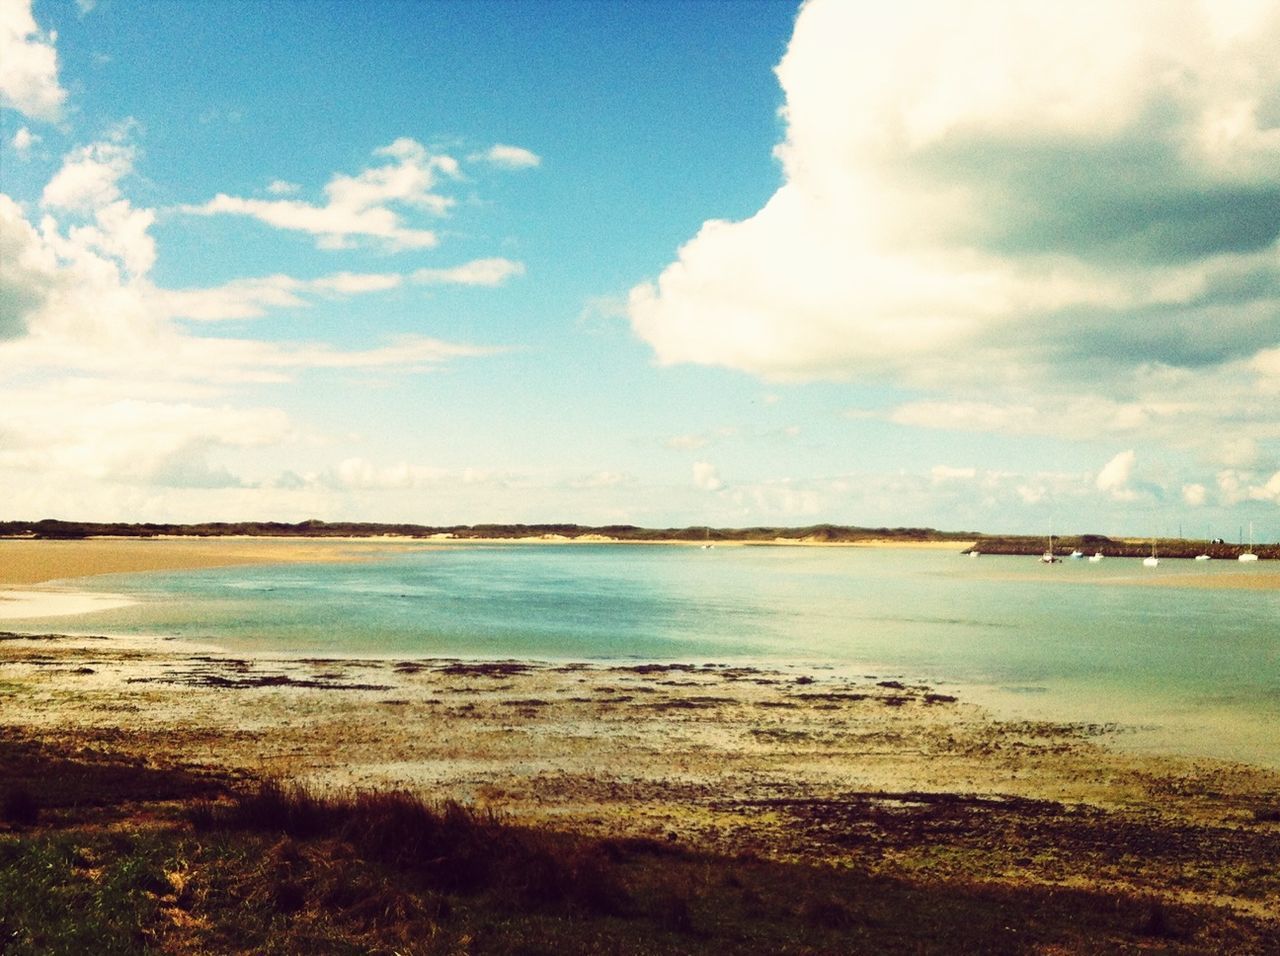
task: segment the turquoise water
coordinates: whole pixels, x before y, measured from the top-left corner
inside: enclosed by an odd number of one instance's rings
[[[80,633],[145,634],[209,642],[239,653],[609,660],[740,661],[926,680],[983,700],[1003,714],[1125,724],[1127,745],[1212,754],[1280,765],[1280,591],[1145,587],[1153,575],[1266,573],[1236,562],[1164,562],[1154,572],[1133,559],[1042,566],[1033,558],[985,556],[975,561],[946,551],[745,547],[700,548],[602,545],[456,545],[399,553],[366,563],[276,565],[100,577],[79,584],[138,598],[135,606],[59,620],[58,629]]]

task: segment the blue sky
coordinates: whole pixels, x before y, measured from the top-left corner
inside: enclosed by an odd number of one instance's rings
[[[442,523],[496,521],[725,525],[841,523],[1038,532],[1050,530],[1233,537],[1251,521],[1260,540],[1280,537],[1280,65],[1280,6],[1271,1],[1023,5],[838,2],[503,3],[0,0],[0,252],[0,517],[124,520],[349,519]]]

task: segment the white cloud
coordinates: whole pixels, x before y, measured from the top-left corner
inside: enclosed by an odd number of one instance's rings
[[[57,122],[67,95],[59,82],[55,34],[42,32],[33,17],[31,0],[0,0],[0,106],[12,108],[33,119]]]
[[[1097,488],[1115,500],[1131,500],[1137,495],[1129,485],[1137,456],[1133,450],[1127,450],[1114,456],[1098,473],[1095,483]]]
[[[398,274],[342,272],[310,281],[309,287],[342,295],[350,295],[384,291],[398,287],[404,279]]]
[[[156,289],[149,276],[155,257],[152,210],[134,208],[121,190],[136,157],[122,129],[108,140],[71,151],[43,193],[44,216],[34,225],[11,197],[0,195],[0,367],[4,398],[0,405],[0,473],[11,507],[46,505],[55,500],[50,489],[61,489],[63,505],[83,516],[89,508],[128,507],[151,518],[156,512],[146,500],[103,490],[103,483],[142,488],[243,489],[249,484],[216,459],[225,453],[294,440],[295,428],[281,409],[247,406],[246,384],[289,382],[313,370],[400,372],[427,371],[454,360],[491,354],[496,350],[416,335],[391,336],[366,349],[342,349],[323,342],[288,342],[200,336],[173,320],[251,318],[273,309],[307,306],[317,298],[379,293],[405,281],[397,274],[339,272],[306,281],[281,274],[238,280],[210,289]]]
[[[10,147],[19,158],[26,159],[34,145],[41,141],[41,137],[31,132],[28,128],[24,126],[17,130],[10,141]]]
[[[922,394],[890,413],[898,423],[934,428],[1090,437],[1099,430],[1200,444],[1240,434],[1259,442],[1277,439],[1254,409],[1258,391],[1280,389],[1280,231],[1273,213],[1280,190],[1280,56],[1280,2],[1225,6],[1209,0],[1070,5],[923,2],[883,5],[811,0],[802,9],[778,76],[785,94],[786,141],[777,149],[785,182],[756,214],[741,222],[707,221],[656,280],[630,290],[631,326],[663,362],[723,365],[771,379],[852,379],[888,382]]]
[[[385,291],[399,286],[404,280],[399,274],[339,272],[312,280],[303,281],[283,274],[236,280],[217,287],[179,290],[156,290],[145,293],[146,300],[161,318],[180,318],[201,321],[235,320],[260,317],[275,309],[308,307],[314,294],[343,297]]]
[[[293,195],[301,191],[301,186],[297,184],[278,179],[270,182],[266,188],[268,193],[279,196],[288,195]]]
[[[42,194],[42,204],[47,208],[86,212],[103,207],[121,198],[119,181],[132,171],[136,154],[134,148],[119,142],[103,141],[75,149],[65,157],[60,169],[45,187]]]
[[[1207,500],[1207,489],[1203,484],[1195,483],[1183,485],[1181,492],[1183,502],[1189,507],[1196,508],[1203,507]]]
[[[507,169],[520,169],[537,167],[541,162],[541,158],[530,150],[520,147],[501,144],[496,144],[487,151],[473,157]]]
[[[424,146],[404,137],[373,152],[375,157],[391,160],[368,168],[354,176],[337,173],[325,187],[326,203],[318,206],[296,199],[267,200],[232,196],[220,193],[204,204],[183,206],[179,211],[194,215],[237,215],[251,217],[278,229],[301,232],[314,236],[319,248],[332,250],[351,247],[356,239],[375,240],[391,251],[431,248],[439,243],[434,231],[406,226],[397,206],[442,217],[451,207],[454,201],[434,191],[441,179],[458,177],[457,161],[447,156],[430,154]],[[277,180],[280,187],[290,185]]]
[[[1280,505],[1280,471],[1268,475],[1234,469],[1224,469],[1217,474],[1217,482],[1220,500],[1226,505],[1233,506],[1252,501]]]
[[[472,261],[459,266],[448,268],[422,268],[413,272],[410,277],[415,283],[431,285],[448,284],[471,286],[499,286],[508,279],[524,275],[524,264],[502,258],[486,258]]]
[[[151,480],[164,469],[185,469],[189,481],[194,477],[193,468],[210,448],[263,446],[280,443],[290,435],[291,427],[286,415],[277,409],[210,406],[128,399],[86,403],[77,397],[50,392],[11,390],[9,396],[31,400],[6,402],[0,410],[0,429],[7,437],[0,454],[0,468],[43,474],[69,474],[96,480],[121,481]]]
[[[694,485],[701,490],[713,492],[723,488],[724,484],[719,476],[716,466],[706,461],[698,461],[692,467],[692,472]]]

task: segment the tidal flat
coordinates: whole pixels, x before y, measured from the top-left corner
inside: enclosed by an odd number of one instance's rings
[[[1116,727],[1003,719],[960,697],[891,676],[808,673],[716,662],[669,664],[543,663],[520,660],[289,658],[216,652],[164,641],[7,634],[0,641],[0,787],[5,799],[0,858],[10,881],[0,918],[15,953],[57,950],[39,927],[40,896],[90,902],[103,877],[132,853],[152,878],[134,893],[127,925],[93,928],[90,908],[63,933],[94,932],[97,947],[125,938],[124,951],[524,952],[517,944],[574,952],[931,951],[1070,952],[1269,952],[1280,940],[1280,772],[1221,760],[1129,754],[1106,745]],[[345,829],[290,829],[288,813],[252,831],[210,827],[266,782],[319,802],[398,793],[494,827],[471,856],[520,850],[514,867],[527,869],[533,839],[565,887],[533,903],[502,878],[472,886],[437,886],[410,866],[373,858]],[[20,875],[49,853],[65,862],[65,879],[43,888]],[[334,867],[369,868],[355,903],[328,884]],[[604,881],[616,890],[611,902],[584,902],[573,887]]]

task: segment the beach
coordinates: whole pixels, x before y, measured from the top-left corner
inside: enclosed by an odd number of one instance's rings
[[[1210,925],[1267,941],[1280,932],[1280,772],[1229,761],[1126,753],[1109,745],[1118,728],[1092,724],[1000,719],[968,699],[893,677],[707,662],[634,664],[244,655],[163,639],[62,636],[53,617],[44,635],[0,634],[0,733],[68,755],[106,753],[155,770],[178,768],[245,779],[277,778],[327,793],[399,789],[498,813],[524,824],[601,838],[663,841],[707,853],[847,868],[920,886],[984,885],[1138,895],[1196,909]],[[286,560],[359,560],[400,544],[232,541],[0,542],[5,584],[60,580],[82,573]]]

